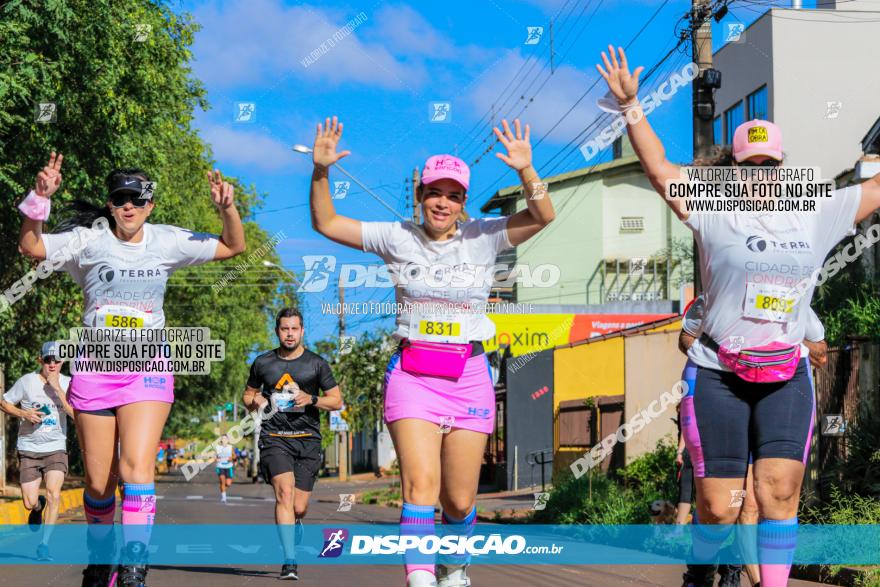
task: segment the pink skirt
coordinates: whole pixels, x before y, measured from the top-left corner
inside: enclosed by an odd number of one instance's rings
[[[92,411],[112,408],[141,401],[159,401],[169,403],[174,403],[174,378],[172,373],[79,373],[73,375],[68,395],[68,401],[74,409],[82,411]]]
[[[486,355],[480,354],[468,358],[461,376],[456,380],[447,378],[417,375],[402,370],[400,366],[400,350],[392,355],[385,374],[384,411],[385,422],[391,422],[406,418],[414,418],[428,421],[443,427],[465,429],[488,434],[493,433],[495,421],[495,391]]]

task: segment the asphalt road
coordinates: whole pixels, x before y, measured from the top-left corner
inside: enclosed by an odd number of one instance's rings
[[[230,501],[226,504],[219,503],[218,488],[211,468],[188,483],[181,477],[163,479],[157,484],[158,504],[157,522],[184,524],[272,524],[274,519],[271,487],[239,479],[230,490]],[[607,586],[680,587],[683,568],[675,566],[558,566],[472,565],[470,575],[474,586],[530,587]],[[218,559],[216,566],[152,566],[148,576],[149,586],[226,587],[276,585],[280,565],[267,566],[225,565]],[[347,484],[318,480],[306,523],[347,523],[396,522],[400,515],[398,509],[356,503],[350,512],[337,512],[340,493],[358,493],[380,482],[358,482]],[[386,565],[355,565],[313,566],[300,565],[300,579],[297,584],[327,587],[388,587],[405,584],[402,567]],[[80,586],[82,567],[52,563],[36,565],[0,565],[0,586]],[[83,523],[82,509],[62,515],[62,523]],[[792,580],[790,586],[814,587],[819,584]]]

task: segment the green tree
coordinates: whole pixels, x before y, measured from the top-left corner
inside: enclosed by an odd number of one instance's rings
[[[19,215],[15,207],[34,182],[35,174],[53,150],[65,153],[62,188],[53,198],[53,215],[46,228],[50,231],[59,218],[59,211],[75,197],[103,204],[104,178],[113,167],[134,166],[145,169],[157,183],[156,206],[150,222],[174,224],[195,230],[219,233],[222,225],[209,197],[205,173],[214,166],[210,149],[192,126],[195,109],[207,109],[205,90],[190,72],[191,47],[197,27],[189,15],[174,13],[165,3],[142,0],[48,0],[41,2],[14,0],[0,6],[0,189],[5,195],[0,204],[0,290],[5,290],[35,265],[17,254]],[[259,270],[261,260],[279,262],[272,248],[254,260],[250,256],[270,237],[252,220],[245,223],[249,251],[236,259],[178,272],[169,283],[165,306],[169,326],[206,326],[226,342],[226,359],[204,377],[177,377],[176,386],[177,410],[187,418],[172,418],[172,427],[182,427],[192,413],[208,418],[208,406],[242,393],[250,351],[271,345],[265,319],[282,304],[297,305],[295,296],[282,275]],[[66,275],[51,275],[2,314],[0,322],[0,364],[5,364],[7,378],[14,378],[34,368],[39,347],[45,340],[63,337],[69,328],[80,324],[82,308],[81,292]],[[262,200],[253,186],[246,187],[235,181],[237,206],[247,221]],[[37,122],[34,115],[39,103],[54,103],[56,120],[50,123]],[[219,278],[238,267],[241,271],[224,288],[212,288]],[[143,40],[135,40],[138,33],[147,32]]]
[[[389,333],[383,332],[375,335],[368,333],[357,337],[349,353],[340,354],[338,341],[330,339],[318,342],[315,346],[317,352],[330,361],[332,370],[343,394],[345,405],[345,418],[352,431],[359,431],[375,425],[382,420],[383,408],[383,388],[385,368],[395,348]]]

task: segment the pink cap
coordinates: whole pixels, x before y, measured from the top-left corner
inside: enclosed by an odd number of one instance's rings
[[[423,168],[421,178],[422,183],[427,185],[442,179],[451,179],[459,183],[467,191],[469,186],[470,172],[469,168],[463,160],[448,154],[435,155],[428,158]]]
[[[741,162],[751,157],[762,155],[781,161],[783,157],[782,132],[773,122],[755,119],[744,123],[737,127],[734,134],[732,152],[736,161]]]

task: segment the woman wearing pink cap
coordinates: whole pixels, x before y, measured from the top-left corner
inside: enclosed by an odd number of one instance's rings
[[[685,574],[685,585],[711,585],[717,553],[739,515],[739,507],[732,507],[732,496],[744,489],[750,451],[754,459],[755,492],[760,513],[757,535],[762,587],[780,587],[786,585],[796,541],[799,495],[814,421],[814,402],[806,359],[809,351],[803,344],[816,275],[831,249],[880,206],[880,175],[820,200],[818,213],[690,213],[680,199],[667,198],[667,182],[680,180],[680,168],[666,159],[664,148],[645,117],[637,97],[640,66],[631,75],[623,49],[610,47],[597,68],[626,115],[629,138],[653,186],[677,215],[693,231],[699,247],[706,306],[701,335],[688,350],[688,358],[697,366],[693,401],[682,407],[683,434],[694,465],[697,489],[697,514],[694,527],[692,561],[705,563],[706,572]],[[783,159],[781,130],[769,121],[751,120],[736,128],[731,152],[736,165],[743,167],[777,167]],[[761,300],[782,299],[785,310],[777,312],[762,311]]]
[[[515,119],[513,132],[506,121],[494,132],[508,153],[496,155],[520,174],[527,208],[508,217],[459,221],[467,199],[470,171],[464,161],[450,155],[434,155],[426,161],[417,194],[424,218],[422,225],[411,222],[362,222],[336,214],[329,191],[329,167],[350,153],[336,151],[344,126],[335,118],[317,126],[311,194],[312,224],[317,231],[336,242],[379,255],[385,261],[396,286],[396,301],[405,308],[397,317],[396,339],[401,343],[387,367],[385,379],[385,414],[400,463],[404,504],[401,518],[402,534],[427,535],[434,534],[434,505],[439,499],[443,509],[443,520],[455,534],[469,535],[476,521],[475,500],[480,468],[487,439],[494,426],[494,388],[481,341],[492,338],[495,326],[484,314],[498,252],[525,242],[553,220],[555,212],[532,165],[529,126]],[[446,586],[468,585],[467,556],[441,558],[436,573],[433,558],[406,558],[407,586]]]

